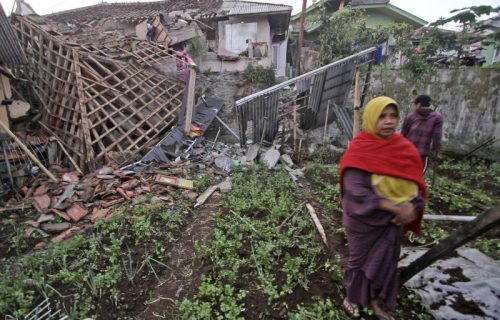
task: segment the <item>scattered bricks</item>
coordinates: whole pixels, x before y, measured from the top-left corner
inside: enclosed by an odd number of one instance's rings
[[[52,240],[49,240],[53,243],[59,242],[70,238],[75,234],[79,232],[79,231],[83,228],[78,226],[74,226],[69,229],[50,239]]]
[[[37,187],[34,191],[33,195],[35,196],[39,196],[43,195],[47,193],[47,189],[43,184],[38,187],[38,189]]]
[[[46,249],[48,245],[44,242],[42,241],[38,243],[34,246],[35,251],[36,250],[41,250]]]
[[[66,230],[70,228],[71,226],[71,224],[67,222],[62,222],[64,223],[46,224],[42,224],[41,227],[42,230],[49,233],[58,233]]]
[[[141,186],[142,190],[148,193],[151,193],[151,187],[149,186],[142,186],[142,188]]]
[[[121,198],[118,199],[106,202],[101,205],[101,207],[106,208],[114,206],[121,203],[125,201],[125,199]]]
[[[126,201],[130,201],[131,199],[125,192],[122,188],[117,188],[116,190]]]
[[[121,187],[124,190],[132,190],[139,186],[140,186],[141,182],[137,179],[133,179],[129,181],[122,184]]]
[[[51,203],[51,200],[49,196],[45,194],[44,195],[38,196],[33,197],[32,203],[36,211],[40,213],[45,213],[48,209]]]
[[[62,176],[62,180],[71,184],[75,184],[79,183],[80,180],[76,172],[67,172]]]
[[[95,223],[97,220],[104,219],[110,211],[110,208],[106,208],[108,209],[94,209],[90,219],[92,223]]]
[[[52,212],[56,214],[63,219],[67,221],[70,221],[71,219],[65,212],[55,208],[52,208],[51,211]]]
[[[77,222],[82,219],[86,214],[87,216],[88,211],[76,203],[73,203],[73,204],[67,211],[68,216],[75,222]]]

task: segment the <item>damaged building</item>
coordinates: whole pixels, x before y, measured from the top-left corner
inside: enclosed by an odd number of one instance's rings
[[[251,64],[274,68],[276,75],[285,75],[286,47],[291,6],[253,3],[249,2],[212,0],[200,2],[187,2],[183,1],[101,4],[40,16],[21,6],[9,19],[26,59],[16,76],[29,84],[29,92],[19,93],[17,99],[27,95],[36,107],[32,110],[46,133],[58,138],[75,164],[84,171],[91,171],[105,163],[112,162],[122,166],[136,160],[168,134],[177,125],[183,125],[188,134],[195,97],[195,70],[228,71],[242,71]],[[183,51],[194,43],[201,43],[202,54],[195,61]],[[152,42],[146,39],[148,24],[153,26]],[[218,103],[218,111],[222,106]]]

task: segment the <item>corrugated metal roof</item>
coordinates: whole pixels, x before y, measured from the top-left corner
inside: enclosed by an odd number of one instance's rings
[[[10,67],[14,67],[18,65],[25,64],[26,60],[22,52],[16,36],[3,9],[0,3],[0,62]]]
[[[292,12],[292,6],[277,4],[263,3],[244,1],[224,1],[222,5],[221,10],[228,11],[227,15],[243,15],[263,13],[272,13],[288,11]]]

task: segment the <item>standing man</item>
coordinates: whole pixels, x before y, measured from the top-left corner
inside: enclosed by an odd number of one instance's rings
[[[427,168],[428,160],[429,156],[433,155],[437,161],[441,161],[441,146],[443,119],[442,115],[438,112],[434,111],[430,108],[431,102],[431,98],[427,95],[419,95],[415,100],[415,111],[408,114],[403,123],[401,134],[413,143],[418,150],[422,158],[424,165],[424,173]]]
[[[147,24],[147,31],[146,35],[147,41],[153,41],[154,31],[154,27],[152,23],[151,19],[148,19]]]

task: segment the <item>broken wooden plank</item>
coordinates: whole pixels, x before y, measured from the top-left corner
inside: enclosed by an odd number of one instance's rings
[[[176,177],[172,176],[168,176],[159,174],[155,176],[155,182],[160,184],[177,187],[191,190],[192,189],[194,188],[193,181]]]
[[[310,204],[306,204],[306,206],[311,217],[323,241],[323,242],[327,248],[329,247],[325,232],[324,233],[324,229],[319,219],[316,214],[315,209]]]
[[[444,257],[457,248],[483,234],[489,230],[500,225],[500,205],[496,205],[479,216],[474,220],[458,229],[449,236],[441,241],[422,256],[413,262],[401,272],[400,283],[403,284],[412,278],[416,274],[429,266],[436,261]]]
[[[195,205],[194,206],[195,208],[201,205],[206,202],[207,199],[217,190],[218,186],[219,185],[213,185],[203,192],[197,199],[197,201]]]

